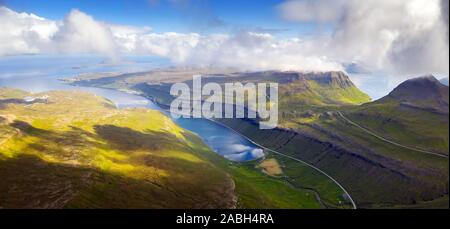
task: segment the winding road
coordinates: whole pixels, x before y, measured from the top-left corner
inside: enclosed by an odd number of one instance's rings
[[[244,135],[230,127],[219,122],[211,119],[207,119],[218,124],[234,132],[242,137],[246,139],[253,144],[257,146],[266,151],[271,152],[277,155],[288,158],[295,161],[299,162],[317,171],[325,176],[334,182],[338,187],[342,189],[342,190],[346,195],[350,201],[352,205],[353,209],[357,209],[357,205],[348,192],[339,182],[329,175],[320,169],[306,162],[299,159],[282,153],[268,148],[261,145],[248,138],[248,137]]]
[[[337,113],[343,120],[369,134],[383,141],[399,147],[418,152],[443,158],[449,158],[448,155],[444,155],[428,151],[411,147],[407,146],[401,144],[387,139],[367,129],[352,121],[346,117],[339,111],[337,111]]]
[[[250,142],[262,149],[280,156],[285,157],[303,164],[317,171],[325,176],[334,182],[345,194],[351,203],[353,209],[357,209],[357,206],[355,202],[349,193],[339,182],[329,175],[320,169],[306,162],[299,159],[282,153],[268,148],[261,145],[255,142],[246,136],[237,131],[230,127],[214,120],[212,119],[207,119],[230,130],[237,134],[246,139]],[[159,103],[155,101],[155,100],[144,95],[140,95],[143,97],[148,99],[153,102],[155,103],[153,104],[159,105]],[[159,107],[163,111],[168,111],[162,106]]]

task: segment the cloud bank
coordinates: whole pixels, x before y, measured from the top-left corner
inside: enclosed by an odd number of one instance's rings
[[[286,20],[299,23],[310,22],[326,23],[332,27],[332,33],[324,44],[326,49],[325,55],[343,62],[353,62],[360,63],[374,70],[380,70],[402,75],[409,74],[416,74],[439,73],[448,75],[449,69],[448,10],[448,0],[367,0],[363,1],[357,0],[337,0],[333,1],[321,0],[288,0],[277,7],[281,16]]]
[[[52,21],[32,14],[15,12],[5,7],[0,7],[0,56],[7,55],[50,53],[100,53],[114,60],[125,54],[136,54],[155,55],[171,59],[175,64],[184,65],[232,67],[250,70],[291,70],[314,71],[343,70],[350,63],[357,63],[372,71],[382,71],[397,75],[415,75],[433,73],[448,75],[449,70],[448,21],[448,0],[400,0],[396,1],[384,0],[337,0],[333,1],[317,0],[289,0],[276,7],[281,18],[294,23],[316,23],[328,26],[332,31],[324,35],[301,38],[278,38],[271,34],[258,31],[241,30],[232,34],[220,34],[202,35],[198,33],[153,33],[150,28],[111,24],[97,21],[93,17],[74,9],[62,21]]]
[[[56,22],[44,19],[33,14],[19,13],[13,11],[5,7],[0,7],[0,51],[0,56],[6,55],[25,54],[40,53],[45,45],[51,42],[52,37],[58,30],[58,26]]]
[[[82,53],[99,54],[105,55],[112,59],[117,59],[120,54],[129,51],[134,51],[136,48],[137,37],[150,31],[151,29],[147,27],[139,28],[135,27],[109,24],[97,21],[92,17],[78,10],[74,9],[61,21],[54,21],[43,18],[33,14],[15,12],[5,7],[0,7],[0,34],[0,56],[11,55],[59,53],[62,54],[78,54]]]
[[[152,33],[150,28],[133,27],[121,25],[114,25],[96,21],[90,16],[78,10],[73,10],[61,21],[52,21],[32,14],[18,13],[4,7],[0,7],[0,30],[9,32],[0,34],[0,55],[34,54],[45,53],[99,53],[107,56],[114,60],[121,54],[138,54],[155,55],[168,58],[178,65],[192,65],[205,67],[209,66],[232,67],[250,70],[267,70],[271,69],[290,70],[303,70],[307,71],[316,70],[342,70],[341,64],[321,55],[316,55],[315,46],[308,40],[303,40],[295,38],[278,40],[272,34],[244,31],[240,31],[233,34],[216,34],[204,36],[197,33],[178,33],[174,32],[162,33]]]

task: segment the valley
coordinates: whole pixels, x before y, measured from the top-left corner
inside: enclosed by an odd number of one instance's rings
[[[260,160],[242,164],[229,161],[210,150],[198,136],[180,127],[160,111],[141,108],[127,108],[119,109],[110,101],[86,92],[76,91],[53,91],[34,94],[23,91],[5,88],[0,88],[0,176],[4,178],[1,182],[0,206],[4,208],[351,208],[339,187],[322,175],[295,161],[279,159],[279,162],[295,168],[302,185],[293,185],[287,181],[287,174],[292,177],[295,173],[285,172],[279,177],[268,176],[259,168]],[[23,98],[47,96],[48,101],[39,101],[25,102]]]
[[[424,77],[404,82],[390,94],[384,98],[371,102],[369,97],[358,89],[343,72],[310,73],[269,71],[240,73],[229,70],[199,69],[162,69],[149,72],[84,79],[79,79],[71,83],[76,85],[138,91],[163,107],[167,107],[173,98],[168,92],[172,82],[189,82],[193,73],[208,76],[205,81],[223,83],[236,81],[243,82],[276,82],[280,84],[280,126],[273,130],[259,130],[254,119],[217,119],[217,121],[242,134],[263,147],[283,154],[269,153],[268,158],[274,158],[281,164],[290,164],[288,156],[300,160],[325,172],[345,187],[359,208],[395,208],[448,207],[448,87],[441,84],[432,76]],[[314,176],[307,175],[296,166],[282,167],[290,184],[301,186],[306,181],[314,183]],[[413,96],[419,89],[424,95],[420,97]],[[303,175],[304,181],[298,182],[295,178]]]
[[[210,227],[310,228],[359,227],[436,227],[441,224],[450,208],[449,195],[450,168],[449,83],[449,0],[397,0],[393,1],[319,0],[112,0],[0,0],[0,228],[31,227],[139,227],[143,228]]]

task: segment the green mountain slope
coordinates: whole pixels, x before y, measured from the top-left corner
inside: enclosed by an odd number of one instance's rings
[[[130,74],[119,74],[115,76],[102,76],[100,75],[93,79],[89,77],[79,77],[72,79],[65,79],[65,81],[76,85],[101,87],[119,89],[135,89],[143,91],[164,103],[164,105],[169,105],[173,98],[169,93],[171,84],[178,82],[184,82],[191,83],[193,75],[203,75],[203,83],[213,82],[221,84],[233,82],[239,82],[243,83],[252,82],[275,82],[280,84],[280,100],[302,105],[330,105],[361,104],[370,101],[370,97],[361,91],[353,84],[345,73],[341,72],[325,72],[311,73],[270,71],[260,72],[231,72],[224,70],[196,69],[198,70],[162,70],[149,72]]]
[[[111,102],[99,97],[81,92],[63,92],[57,91],[38,94],[31,94],[21,91],[9,89],[0,89],[0,208],[235,208],[319,208],[323,206],[312,190],[294,187],[282,179],[266,175],[256,168],[257,163],[245,165],[229,162],[210,150],[197,136],[178,127],[168,117],[157,111],[141,109],[132,109],[118,110]],[[24,102],[24,96],[32,96],[36,98],[33,102]]]
[[[305,131],[311,133],[320,139],[330,142],[355,154],[368,163],[376,163],[381,167],[379,172],[373,170],[366,175],[359,178],[352,178],[350,186],[360,186],[356,183],[362,182],[368,190],[364,198],[372,199],[370,207],[394,207],[398,205],[414,207],[419,207],[423,205],[430,207],[435,203],[437,208],[441,206],[439,199],[448,197],[448,154],[449,148],[448,87],[441,84],[433,77],[423,77],[409,80],[401,84],[387,96],[377,101],[359,106],[347,106],[339,108],[340,113],[333,111],[329,112],[330,115],[322,115],[306,127],[297,127]]]
[[[265,146],[308,162],[330,174],[348,188],[360,208],[396,207],[409,208],[434,207],[449,207],[445,202],[448,197],[448,158],[444,158],[448,153],[448,88],[428,78],[405,82],[384,99],[370,103],[359,104],[358,102],[367,102],[367,99],[344,103],[336,99],[337,95],[353,84],[334,82],[327,76],[324,81],[319,73],[303,80],[294,80],[282,85],[280,109],[282,120],[278,129],[272,130],[259,130],[255,124],[246,120],[220,120]],[[389,140],[396,142],[396,145],[382,140],[347,121],[347,119]],[[429,151],[435,155],[409,149],[414,147]],[[326,90],[314,90],[310,87],[318,84]],[[398,147],[399,144],[407,147]]]
[[[2,102],[3,106],[0,110],[1,123],[0,168],[0,206],[7,208],[89,208],[96,207],[107,208],[114,207],[134,208],[215,207],[226,208],[234,206],[234,184],[227,174],[192,151],[195,146],[195,137],[179,128],[168,118],[156,111],[142,110],[118,110],[108,101],[82,92],[48,92],[49,101],[24,104],[14,101]],[[8,93],[13,96],[21,93]]]
[[[326,72],[324,73],[317,73],[299,74],[298,78],[285,83],[282,82],[280,91],[281,105],[285,105],[284,108],[288,110],[292,105],[315,106],[359,104],[365,103],[370,101],[370,97],[358,89],[343,72]]]
[[[345,74],[339,72],[315,73],[281,72],[269,71],[267,72],[256,72],[216,74],[203,80],[207,82],[276,82],[280,84],[279,128],[272,130],[260,130],[255,120],[241,119],[218,119],[223,123],[262,145],[269,148],[304,161],[324,171],[342,184],[361,208],[395,208],[448,207],[448,173],[449,169],[448,156],[448,88],[429,80],[408,81],[384,99],[370,103],[370,98],[354,86]],[[153,77],[158,76],[158,72],[152,72],[148,78],[145,74],[128,78],[119,78],[106,86],[123,85],[140,91],[146,95],[166,102],[171,100],[166,96],[171,84],[152,81]],[[184,74],[178,72],[174,79],[167,74],[163,74],[171,83],[180,81],[179,76]],[[418,148],[440,155],[427,154],[410,148]],[[182,81],[189,81],[190,75],[186,74]],[[366,131],[368,131],[389,141],[382,140]],[[388,143],[393,140],[396,144]],[[351,124],[348,120],[358,125]],[[403,145],[408,148],[398,146]]]
[[[449,88],[441,83],[432,76],[427,76],[406,81],[400,85],[387,96],[377,101],[350,110],[347,114],[351,119],[363,125],[369,129],[389,139],[393,139],[398,142],[403,144],[438,153],[448,155],[449,143],[449,134],[448,130],[449,126],[448,114],[449,108]]]

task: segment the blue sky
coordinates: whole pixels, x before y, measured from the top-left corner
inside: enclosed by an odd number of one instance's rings
[[[289,70],[312,71],[344,70],[349,63],[355,64],[368,72],[388,73],[400,77],[409,77],[429,74],[448,75],[448,6],[440,0],[355,1],[305,0],[63,0],[0,0],[7,7],[0,7],[0,56],[35,54],[100,54],[117,61],[122,55],[151,55],[170,59],[174,64],[187,65],[235,67],[249,70]],[[40,21],[29,13],[48,19]]]
[[[244,29],[275,33],[282,36],[301,36],[315,31],[315,25],[310,23],[290,23],[280,19],[276,6],[283,2],[282,0],[247,0],[243,1],[235,0],[165,0],[95,0],[66,0],[62,1],[48,0],[5,0],[6,6],[18,12],[29,12],[49,19],[60,20],[72,9],[76,8],[92,16],[98,20],[111,23],[151,27],[156,32],[198,32],[202,33],[223,32]]]

